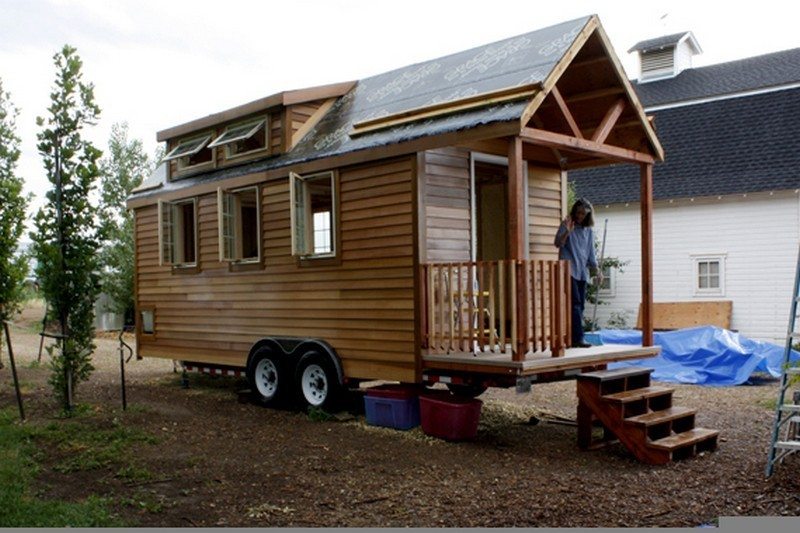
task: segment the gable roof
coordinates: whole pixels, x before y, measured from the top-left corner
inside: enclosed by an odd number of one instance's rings
[[[800,152],[797,148],[796,127],[800,120],[800,88],[738,98],[714,101],[704,104],[663,109],[654,112],[658,133],[668,155],[667,160],[654,166],[654,199],[686,198],[763,191],[790,190],[800,188]],[[578,194],[599,205],[639,201],[639,171],[634,166],[616,166],[570,172],[569,179],[574,182]]]
[[[725,63],[684,70],[674,78],[635,84],[635,88],[641,102],[646,108],[685,101],[726,95],[796,83],[800,83],[800,48],[787,50]]]
[[[519,133],[523,117],[543,101],[537,96],[545,94],[590,35],[598,35],[603,44],[607,42],[597,17],[591,15],[440,58],[408,66],[361,80],[335,102],[325,115],[288,153],[235,166],[214,170],[192,177],[172,181],[164,180],[159,189],[137,190],[129,200],[167,191],[176,191],[192,185],[277,169],[321,159],[403,143],[425,137],[435,137],[491,125],[508,125],[508,135]],[[647,144],[660,158],[661,147],[644,115],[633,91],[609,45],[603,48],[637,114]],[[431,106],[445,107],[444,111],[400,124],[356,134],[353,128],[367,121],[411,113]],[[513,88],[511,98],[494,99],[490,96]],[[478,105],[468,106],[458,105],[468,100],[478,100]],[[532,91],[514,93],[515,88],[531,90],[538,95],[531,100]]]

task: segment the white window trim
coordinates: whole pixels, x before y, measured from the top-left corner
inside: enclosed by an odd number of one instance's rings
[[[616,283],[617,269],[612,267],[608,267],[608,275],[604,276],[609,282],[609,289],[604,289],[598,288],[598,296],[612,298],[616,296]]]
[[[269,118],[266,116],[261,118],[233,124],[225,128],[226,129],[207,146],[210,148],[220,147],[225,146],[225,156],[226,160],[230,160],[247,156],[268,150],[270,145],[270,137]],[[260,125],[264,127],[265,142],[263,147],[236,154],[231,154],[230,148],[232,143],[250,138],[260,129]],[[252,125],[251,130],[246,134],[221,142],[220,141],[227,133],[231,129],[242,127],[248,125]]]
[[[212,136],[209,134],[201,135],[181,140],[170,152],[166,154],[162,160],[164,162],[179,159],[193,155],[206,148]],[[187,144],[195,142],[200,139],[205,139],[202,143],[198,144],[193,150],[182,154],[175,155],[175,153],[180,151],[181,147]]]
[[[261,212],[262,207],[261,198],[261,192],[258,185],[254,185],[228,190],[217,188],[217,195],[218,231],[219,262],[227,262],[235,264],[243,264],[260,263],[262,259],[262,243],[263,235],[262,231]],[[254,190],[256,195],[256,202],[257,246],[257,257],[253,258],[226,258],[224,251],[224,229],[223,225],[224,211],[224,195],[238,193],[247,190]],[[240,236],[235,233],[234,238],[236,242]]]
[[[338,195],[336,175],[333,171],[325,171],[307,175],[301,175],[290,171],[290,213],[291,235],[291,247],[292,255],[305,259],[335,258],[338,253],[337,244],[338,226],[337,228],[338,208]],[[321,177],[319,176],[328,176],[331,181],[332,197],[331,224],[331,252],[316,254],[307,250],[299,250],[299,245],[296,232],[297,220],[298,215],[296,205],[296,184],[297,180],[304,182],[310,179]],[[312,220],[306,220],[306,247],[314,240],[308,237],[309,234],[313,235],[313,217],[308,217]]]
[[[708,254],[695,254],[689,255],[692,261],[693,285],[693,292],[694,296],[725,296],[725,274],[726,270],[725,266],[727,253],[710,253]],[[719,266],[719,288],[699,288],[699,262],[718,262]]]
[[[196,198],[173,201],[158,200],[158,230],[159,266],[171,266],[177,268],[184,268],[195,267],[198,265],[199,251],[198,228],[199,223],[198,218],[198,202]],[[171,258],[164,257],[164,241],[163,224],[164,218],[163,211],[166,206],[171,210],[173,206],[184,204],[193,203],[194,217],[193,233],[195,257],[193,262],[173,262]],[[171,238],[171,247],[173,255],[176,244],[174,238]],[[173,233],[175,221],[171,219],[171,226]],[[172,218],[172,212],[169,217]]]

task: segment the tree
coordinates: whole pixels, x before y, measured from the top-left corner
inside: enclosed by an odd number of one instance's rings
[[[101,280],[102,290],[112,298],[111,310],[123,315],[127,324],[134,319],[134,259],[133,214],[126,209],[126,199],[134,188],[141,184],[144,178],[153,171],[153,165],[144,150],[142,142],[138,139],[130,140],[128,136],[128,124],[113,124],[108,146],[108,153],[101,163],[101,197],[100,220],[105,242],[100,254],[102,269]]]
[[[44,297],[49,302],[50,318],[61,326],[61,355],[51,357],[53,372],[50,381],[57,393],[63,396],[67,411],[72,407],[72,390],[79,382],[87,380],[92,371],[91,356],[94,349],[94,307],[99,291],[97,251],[101,243],[101,234],[96,223],[97,209],[89,199],[99,175],[98,161],[102,153],[84,138],[86,128],[95,124],[101,111],[94,101],[94,85],[82,81],[82,62],[74,47],[67,45],[53,57],[57,71],[47,118],[37,117],[37,123],[42,129],[37,135],[37,147],[52,187],[46,194],[47,201],[35,217],[36,232],[31,234],[38,263],[36,271]]]
[[[19,110],[11,103],[10,93],[4,91],[2,79],[0,79],[0,325],[4,321],[9,320],[19,311],[23,298],[24,279],[29,271],[25,255],[17,253],[19,240],[24,230],[28,197],[22,194],[23,180],[16,175],[16,168],[20,154],[20,140],[16,134],[16,119]],[[2,352],[3,336],[0,330],[0,353]],[[2,359],[0,359],[0,368],[2,368]]]

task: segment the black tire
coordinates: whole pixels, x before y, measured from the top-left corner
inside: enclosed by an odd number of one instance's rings
[[[486,391],[488,387],[480,384],[456,384],[448,383],[447,386],[451,393],[457,396],[469,398],[476,398]]]
[[[250,359],[247,370],[247,378],[255,401],[265,406],[275,406],[281,402],[290,386],[285,368],[284,361],[269,348],[263,347],[257,350]]]
[[[311,407],[331,412],[337,407],[342,395],[342,390],[335,367],[329,358],[315,351],[311,351],[303,355],[298,363],[295,374],[294,385],[299,404],[304,407]]]

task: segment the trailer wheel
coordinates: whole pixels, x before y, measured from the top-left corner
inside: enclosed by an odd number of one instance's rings
[[[334,406],[339,398],[341,390],[335,369],[329,359],[316,352],[308,352],[302,357],[297,366],[295,378],[296,387],[302,402],[307,406],[329,410]]]
[[[274,405],[281,399],[287,386],[285,382],[286,378],[281,358],[277,356],[268,348],[260,348],[253,355],[247,370],[247,377],[255,397],[262,405]]]
[[[488,387],[480,384],[454,384],[450,383],[446,385],[452,394],[458,396],[470,398],[475,398],[485,392]]]

